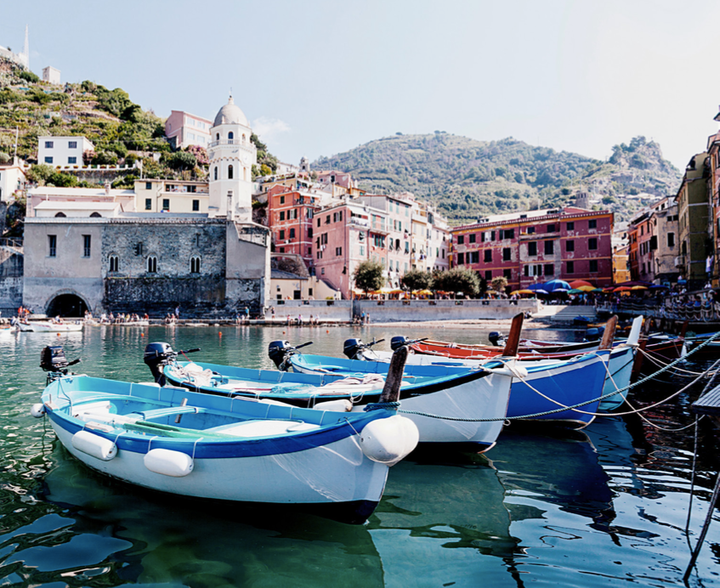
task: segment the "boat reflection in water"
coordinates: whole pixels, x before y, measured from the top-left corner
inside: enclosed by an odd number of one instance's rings
[[[389,476],[382,502],[368,521],[368,527],[381,558],[387,586],[413,586],[417,585],[440,586],[455,582],[461,585],[483,581],[490,585],[501,585],[513,572],[513,559],[518,550],[518,540],[509,534],[510,516],[504,504],[504,490],[496,471],[483,455],[455,453],[446,450],[435,452],[420,448],[409,458],[396,465]],[[415,546],[411,553],[407,548],[411,537]]]
[[[122,484],[95,473],[74,460],[58,444],[53,453],[58,465],[44,477],[45,487],[41,497],[46,507],[50,504],[60,507],[57,514],[45,517],[44,531],[46,537],[39,536],[42,544],[52,548],[52,562],[47,560],[49,550],[18,550],[16,555],[28,567],[35,565],[53,570],[53,576],[74,577],[75,581],[89,580],[96,575],[110,576],[132,583],[225,587],[238,586],[317,586],[319,570],[332,571],[333,586],[380,586],[384,583],[382,564],[366,527],[341,523],[290,508],[236,504],[224,511],[216,503],[183,499]]]

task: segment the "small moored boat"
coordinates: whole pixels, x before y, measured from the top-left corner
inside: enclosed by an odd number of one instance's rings
[[[75,332],[83,331],[83,322],[65,322],[43,321],[29,321],[25,322],[19,321],[17,324],[18,330],[22,332],[41,332],[52,333]]]
[[[389,468],[415,448],[418,436],[414,423],[384,406],[360,414],[304,409],[282,404],[197,393],[182,388],[130,383],[60,373],[44,390],[41,403],[32,407],[33,416],[47,416],[62,445],[80,461],[97,471],[138,486],[182,496],[242,502],[325,506],[333,517],[360,524],[371,514],[382,495]],[[384,402],[392,403],[398,390],[388,390]]]

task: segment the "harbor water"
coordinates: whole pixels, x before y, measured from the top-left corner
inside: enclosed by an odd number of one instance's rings
[[[296,344],[313,341],[307,352],[340,356],[345,338],[385,338],[384,350],[393,335],[429,336],[462,342],[488,340],[484,331],[446,328],[432,334],[420,328],[362,327],[132,327],[104,326],[68,334],[17,333],[0,335],[2,390],[0,397],[0,586],[84,586],[295,587],[530,586],[679,586],[704,520],[720,462],[717,450],[718,434],[707,419],[700,422],[696,436],[689,407],[700,389],[690,390],[645,414],[646,421],[637,416],[599,418],[581,432],[507,425],[494,448],[482,456],[453,450],[421,451],[391,469],[383,500],[365,525],[353,526],[289,508],[217,505],[142,491],[93,473],[70,456],[57,441],[47,420],[30,417],[30,406],[38,401],[46,378],[38,366],[42,347],[63,344],[68,359],[83,358],[74,372],[129,381],[148,381],[151,375],[141,359],[146,343],[165,340],[176,349],[202,348],[191,358],[219,364],[274,368],[267,356],[268,342],[285,338]],[[716,514],[689,582],[693,586],[720,586],[720,525]],[[687,378],[664,376],[663,380],[633,391],[630,400],[638,406],[647,406],[682,388]],[[685,533],[696,437],[697,462],[689,541]],[[528,331],[530,337],[573,340],[575,332]]]

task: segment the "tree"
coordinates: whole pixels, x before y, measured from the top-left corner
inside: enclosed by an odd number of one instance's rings
[[[380,261],[373,259],[362,261],[357,267],[354,272],[354,278],[355,286],[366,292],[371,291],[378,290],[383,287],[385,283],[384,268]]]
[[[410,290],[419,290],[428,289],[432,283],[432,278],[431,273],[416,269],[411,269],[403,275],[401,280],[403,285]]]
[[[45,164],[34,165],[26,174],[27,179],[40,185],[45,185],[55,172],[54,168],[52,166]]]
[[[504,293],[508,285],[508,280],[503,276],[499,276],[492,279],[491,284],[491,288],[496,292],[500,293]]]
[[[197,164],[196,157],[191,153],[183,151],[179,151],[174,153],[168,157],[168,165],[172,168],[177,170],[190,169],[194,169]]]
[[[480,287],[480,280],[476,272],[469,268],[461,266],[458,266],[442,272],[436,276],[433,282],[433,289],[449,292],[461,292],[465,295],[471,297],[475,296],[479,293]]]

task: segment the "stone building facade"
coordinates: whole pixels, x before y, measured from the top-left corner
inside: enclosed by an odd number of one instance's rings
[[[269,294],[269,243],[267,231],[260,227],[244,225],[221,219],[169,217],[165,218],[142,218],[138,216],[115,218],[27,218],[25,230],[25,267],[23,302],[36,312],[77,316],[88,310],[96,315],[105,312],[146,312],[154,317],[163,316],[179,305],[184,316],[226,316],[247,305],[254,312],[261,311]]]

